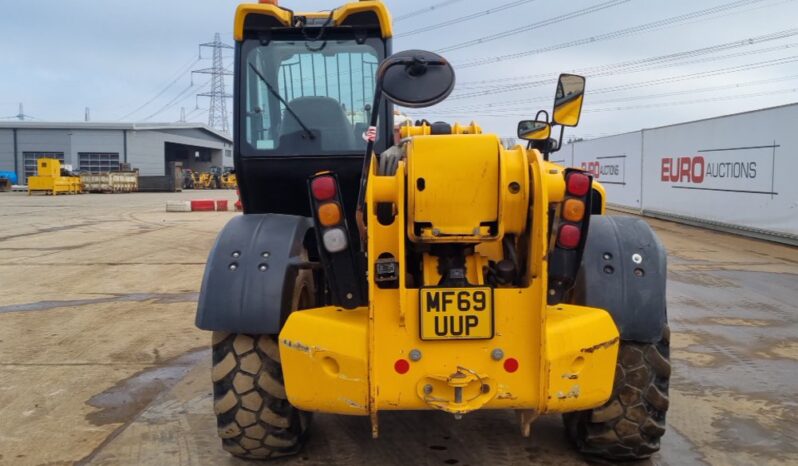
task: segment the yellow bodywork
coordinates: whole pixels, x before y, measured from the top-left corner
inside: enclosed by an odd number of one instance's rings
[[[58,159],[48,158],[41,158],[37,160],[37,175],[28,177],[28,194],[35,192],[42,192],[53,195],[62,194],[77,194],[82,192],[82,184],[79,177],[71,176],[61,176],[61,164]]]
[[[329,18],[330,12],[293,12],[275,5],[255,3],[251,4],[242,4],[237,8],[234,26],[234,39],[242,42],[244,35],[244,27],[247,16],[252,15],[266,15],[275,18],[278,22],[286,27],[292,27],[294,18],[300,16],[308,18]],[[348,17],[354,14],[368,12],[373,12],[378,19],[382,38],[392,38],[392,22],[390,14],[383,2],[378,0],[363,0],[358,2],[347,3],[334,9],[331,23],[333,26],[342,24]]]
[[[576,411],[601,406],[611,395],[620,334],[606,310],[563,304],[547,306],[547,260],[549,245],[549,211],[564,200],[563,167],[544,161],[539,151],[521,148],[504,149],[495,135],[472,134],[426,135],[423,129],[403,128],[403,134],[415,133],[407,146],[407,155],[394,176],[378,176],[375,170],[370,173],[367,192],[368,258],[392,256],[399,262],[398,283],[395,288],[382,288],[373,280],[369,281],[369,306],[348,311],[333,306],[291,313],[280,335],[280,349],[288,400],[303,410],[372,416],[375,436],[377,411],[435,409],[460,415],[480,408],[530,410],[540,413]],[[501,241],[507,233],[515,235],[527,257],[523,284],[499,286],[493,290],[493,338],[469,340],[421,340],[419,288],[438,285],[437,258],[425,252],[421,264],[423,283],[410,283],[405,267],[407,240],[433,245],[448,241],[477,246],[465,260],[469,284],[482,285],[482,271],[489,261],[502,259]],[[376,219],[377,203],[392,203],[396,214],[393,222],[385,225]],[[375,277],[375,260],[369,260],[368,277]],[[517,361],[517,370],[511,370],[510,358]],[[399,366],[410,363],[405,373]],[[423,191],[417,179],[424,178]]]

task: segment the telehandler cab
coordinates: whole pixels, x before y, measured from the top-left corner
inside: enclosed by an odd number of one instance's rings
[[[586,172],[549,163],[548,154],[560,148],[564,126],[578,125],[585,88],[584,77],[561,75],[552,114],[519,123],[518,136],[530,143],[506,150],[495,134],[484,134],[479,126],[420,122],[401,126],[401,141],[393,141],[393,104],[419,109],[444,100],[454,87],[454,71],[445,59],[426,51],[391,52],[391,17],[380,0],[348,3],[329,12],[295,13],[270,1],[239,6],[235,22],[235,167],[245,214],[232,219],[220,233],[208,259],[198,305],[197,326],[213,332],[213,399],[222,445],[229,453],[246,458],[271,458],[296,453],[305,441],[312,412],[370,416],[373,436],[378,434],[378,412],[390,410],[442,410],[458,418],[477,409],[517,409],[523,435],[529,435],[531,422],[540,414],[563,413],[567,431],[581,452],[613,459],[641,459],[657,451],[665,428],[670,370],[665,297],[666,262],[664,250],[651,229],[639,219],[605,215],[605,189]],[[551,138],[551,125],[560,125],[560,140]]]

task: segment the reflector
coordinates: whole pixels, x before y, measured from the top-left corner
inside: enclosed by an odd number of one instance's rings
[[[342,216],[340,206],[334,202],[329,202],[320,206],[318,210],[318,215],[320,223],[324,226],[327,227],[338,225],[341,221]]]
[[[518,370],[519,366],[519,362],[514,358],[509,358],[505,360],[503,365],[505,370],[510,373],[516,372]]]
[[[576,248],[579,244],[581,236],[581,233],[578,227],[569,224],[565,224],[560,227],[558,238],[558,245],[563,248],[568,249],[572,249]]]
[[[404,374],[408,372],[410,368],[410,365],[408,361],[404,359],[400,359],[395,362],[394,368],[396,372],[400,374]]]
[[[590,184],[590,179],[587,175],[580,173],[570,173],[567,178],[567,189],[568,193],[577,196],[581,197],[587,194]]]
[[[567,199],[564,204],[562,214],[563,218],[569,221],[574,222],[578,222],[582,220],[584,216],[585,212],[585,206],[584,202],[578,199]]]
[[[331,176],[320,176],[312,180],[311,185],[311,190],[315,199],[319,201],[324,201],[329,200],[335,197],[337,190],[335,179]]]
[[[343,251],[347,248],[348,242],[344,230],[340,228],[333,228],[324,232],[322,239],[326,250],[331,253],[335,253]]]

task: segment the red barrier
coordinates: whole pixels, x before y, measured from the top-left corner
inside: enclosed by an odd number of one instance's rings
[[[215,204],[214,200],[204,199],[197,200],[191,200],[191,211],[215,211]]]
[[[234,206],[236,211],[243,211],[243,207],[242,203],[240,199],[240,190],[236,188],[237,200],[234,204]]]
[[[228,211],[228,201],[226,200],[216,200],[216,210],[219,211]]]

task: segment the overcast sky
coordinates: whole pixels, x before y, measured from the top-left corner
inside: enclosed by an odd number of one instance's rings
[[[514,134],[517,121],[550,107],[554,91],[553,79],[562,71],[582,71],[589,77],[584,116],[579,127],[568,131],[569,136],[592,137],[789,103],[798,101],[798,3],[794,0],[571,0],[567,2],[551,0],[387,0],[396,18],[443,3],[449,4],[396,22],[394,51],[412,48],[434,50],[459,49],[442,52],[455,66],[458,84],[449,101],[414,114],[427,115],[428,119],[466,122],[475,118],[487,130],[506,136]],[[184,106],[190,120],[207,122],[207,99],[192,95],[207,76],[196,77],[193,88],[187,70],[210,66],[209,59],[196,63],[199,43],[211,41],[216,31],[231,44],[235,0],[52,0],[30,1],[0,0],[0,117],[15,116],[18,103],[23,101],[25,113],[43,121],[83,121],[84,107],[90,107],[92,121],[117,121],[150,100],[153,101],[128,117],[127,121],[177,121]],[[280,3],[297,11],[335,8],[337,0],[284,0]],[[689,16],[664,28],[636,27],[728,4],[740,5],[710,14]],[[478,17],[425,32],[415,30],[470,15]],[[724,44],[724,49],[678,55],[669,60],[645,60]],[[516,5],[491,14],[473,14],[507,5]],[[496,56],[511,56],[494,63]],[[153,100],[174,79],[174,84]]]

